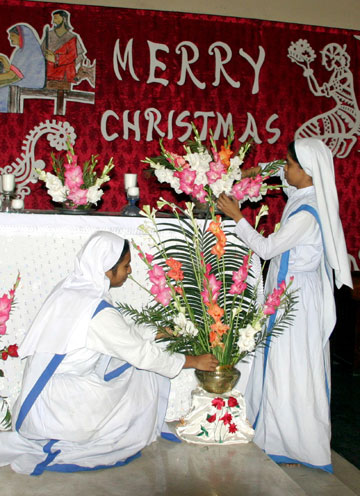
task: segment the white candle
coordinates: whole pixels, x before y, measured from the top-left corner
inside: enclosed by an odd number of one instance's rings
[[[24,201],[21,199],[16,198],[11,201],[11,208],[15,210],[20,210],[24,208]]]
[[[137,183],[137,174],[127,173],[125,174],[124,175],[124,184],[125,190],[126,190],[131,187],[136,187]]]
[[[139,187],[129,187],[127,190],[127,195],[133,197],[139,197]]]
[[[12,174],[3,174],[2,177],[2,187],[4,192],[10,192],[14,191],[15,187],[15,176]]]

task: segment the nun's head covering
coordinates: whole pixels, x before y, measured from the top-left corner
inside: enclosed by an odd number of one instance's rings
[[[352,288],[352,282],[349,258],[347,252],[343,230],[339,214],[339,205],[335,179],[333,159],[331,151],[321,140],[313,138],[304,138],[295,141],[295,151],[300,165],[308,175],[312,177],[313,182],[315,189],[319,215],[323,232],[325,247],[325,253],[328,263],[335,272],[335,281],[338,289],[344,284]]]
[[[73,272],[57,285],[47,298],[34,320],[24,340],[19,349],[19,353],[23,357],[39,352],[63,354],[85,346],[88,328],[93,314],[101,300],[109,299],[110,279],[104,274],[118,262],[124,247],[124,239],[110,232],[101,231],[92,235],[77,255]]]

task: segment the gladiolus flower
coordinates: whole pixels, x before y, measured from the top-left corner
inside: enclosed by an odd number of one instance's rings
[[[229,329],[229,326],[225,324],[220,321],[218,321],[211,325],[211,329],[215,332],[220,336],[221,336],[224,334],[226,334]]]
[[[180,189],[186,194],[192,194],[194,184],[196,177],[196,172],[189,169],[185,169],[181,171],[177,171],[174,173],[174,177],[178,177],[180,180]]]
[[[192,196],[197,199],[200,203],[206,203],[206,199],[208,194],[201,183],[200,185],[194,184],[194,186],[192,192]]]
[[[83,174],[81,168],[78,166],[74,166],[76,167],[72,167],[65,171],[65,186],[67,186],[70,190],[79,188],[84,182],[83,179]]]
[[[68,195],[68,199],[72,201],[76,205],[86,205],[88,201],[87,196],[88,189],[82,189],[78,188],[76,189],[72,189]]]
[[[220,242],[218,242],[212,247],[211,252],[212,254],[218,256],[216,257],[221,258],[225,253],[224,244]]]
[[[227,169],[230,165],[230,158],[232,157],[233,153],[226,145],[226,143],[225,141],[225,145],[221,146],[221,149],[219,153],[220,158],[223,164],[227,165]]]
[[[216,162],[211,162],[209,167],[209,171],[206,174],[208,180],[208,184],[212,184],[216,182],[217,180],[221,179],[222,175],[226,173],[226,170],[223,163],[220,161]]]
[[[216,304],[212,304],[208,310],[208,314],[216,321],[214,322],[220,321],[224,314],[224,310]]]
[[[172,269],[167,273],[168,276],[176,281],[180,281],[184,279],[184,274],[182,270],[181,271],[182,263],[172,258],[170,258],[166,260],[166,264]]]
[[[213,405],[216,409],[220,410],[225,406],[225,402],[221,397],[217,397],[212,400],[212,407]]]
[[[239,201],[243,199],[247,194],[248,188],[250,184],[251,180],[250,178],[245,178],[240,181],[234,185],[231,191],[231,196],[232,196],[237,200]]]

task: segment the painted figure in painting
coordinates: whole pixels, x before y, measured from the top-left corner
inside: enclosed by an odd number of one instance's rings
[[[289,47],[288,55],[290,59],[304,69],[303,74],[307,79],[310,90],[316,96],[324,96],[335,100],[335,106],[330,110],[313,118],[306,122],[296,131],[295,138],[303,138],[312,137],[322,139],[332,151],[334,156],[341,158],[347,157],[356,142],[360,132],[360,114],[354,90],[353,74],[350,70],[350,57],[346,50],[346,45],[342,46],[336,43],[327,44],[322,51],[322,64],[327,70],[332,72],[329,81],[320,86],[309,64],[317,57],[314,51],[306,40],[299,40]]]
[[[54,89],[70,89],[73,84],[77,84],[83,79],[87,79],[94,88],[95,84],[95,62],[91,66],[85,56],[86,52],[82,40],[79,35],[74,33],[70,23],[70,15],[67,11],[61,10],[57,10],[52,13],[53,29],[49,30],[48,26],[45,27],[44,35],[42,43],[42,47],[47,63],[47,88]]]
[[[24,24],[17,24],[8,29],[10,45],[15,48],[10,57],[0,54],[0,112],[8,112],[10,89],[11,85],[35,89],[44,87],[45,81],[45,60],[40,45],[37,33],[31,26]]]

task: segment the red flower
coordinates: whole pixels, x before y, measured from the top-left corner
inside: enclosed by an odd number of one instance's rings
[[[7,351],[9,356],[14,357],[18,357],[18,345],[14,344],[13,345],[9,345]]]
[[[213,423],[216,419],[216,413],[211,416],[209,415],[207,416],[207,420],[209,423]]]
[[[2,351],[1,357],[3,361],[7,360],[8,356],[8,353],[6,351]]]
[[[238,402],[236,398],[230,396],[228,399],[228,406],[230,407],[234,407],[238,406]]]
[[[221,397],[217,397],[212,400],[212,406],[216,407],[216,409],[220,410],[225,406],[225,402],[224,401]]]
[[[238,430],[236,425],[234,424],[236,423],[231,423],[229,426],[229,431],[230,433],[234,433]]]
[[[230,425],[232,419],[232,415],[228,413],[224,413],[226,414],[221,418],[219,419],[222,420],[225,425],[229,424]]]

